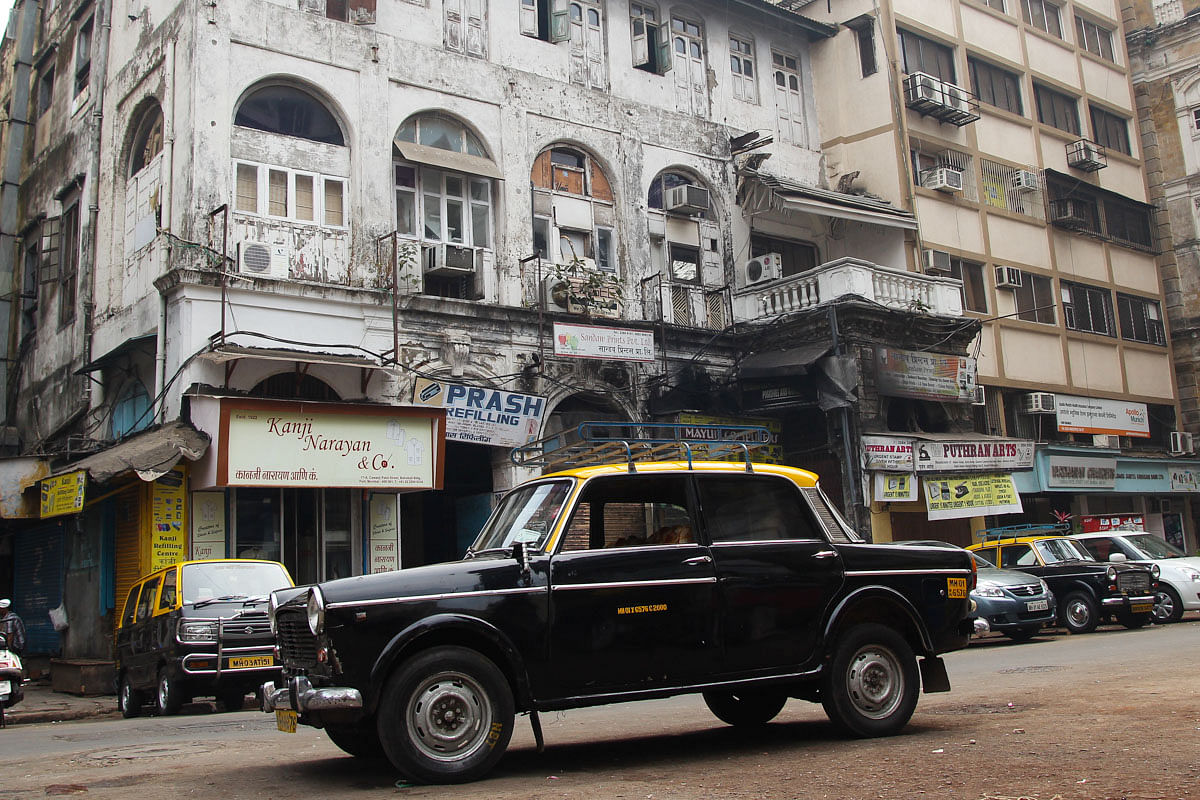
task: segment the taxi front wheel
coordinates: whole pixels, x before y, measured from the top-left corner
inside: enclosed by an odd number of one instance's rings
[[[428,783],[461,783],[481,778],[498,762],[508,745],[514,725],[514,702],[509,682],[493,661],[468,648],[448,646],[426,650],[400,666],[387,682],[380,701],[377,722],[380,744],[391,763],[409,778]]]
[[[914,712],[919,694],[919,678],[915,655],[906,640],[895,630],[879,624],[859,624],[845,631],[822,678],[821,693],[822,704],[831,721],[840,728],[858,737],[875,737],[892,735],[902,729]]]

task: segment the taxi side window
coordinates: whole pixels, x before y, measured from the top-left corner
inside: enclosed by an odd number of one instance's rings
[[[685,476],[649,476],[595,478],[586,486],[566,531],[561,551],[568,552],[592,549],[691,543],[695,541],[695,526],[689,510],[686,480]]]
[[[993,564],[999,565],[997,557],[997,548],[993,547],[988,547],[986,548],[979,548],[978,553],[985,559]]]
[[[136,618],[140,620],[149,615],[160,581],[160,577],[156,577],[146,581],[143,585],[138,601]]]
[[[135,584],[130,590],[124,606],[121,626],[127,626],[133,623],[136,609],[139,589],[139,584]]]
[[[177,570],[173,569],[164,574],[162,591],[160,597],[157,607],[158,611],[171,610],[175,605],[177,594],[176,584],[177,580]]]
[[[818,526],[794,485],[784,479],[768,476],[750,476],[700,475],[700,503],[706,526],[713,542],[824,539]]]
[[[1037,564],[1036,557],[1030,545],[1026,544],[1015,544],[1001,549],[1001,562],[999,566],[1002,568],[1014,568],[1024,566],[1033,566]]]

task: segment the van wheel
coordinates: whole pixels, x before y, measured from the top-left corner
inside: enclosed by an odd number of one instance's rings
[[[715,716],[727,724],[735,726],[750,726],[763,725],[777,716],[787,702],[787,696],[781,693],[775,693],[750,690],[746,691],[703,691],[703,700]]]
[[[165,666],[159,669],[158,675],[156,697],[156,709],[159,716],[168,716],[177,714],[182,706],[182,692],[178,682],[170,676]]]
[[[383,751],[394,766],[409,778],[428,783],[461,783],[481,778],[499,761],[509,742],[514,724],[514,702],[511,688],[504,674],[492,661],[474,650],[448,645],[424,651],[401,666],[388,680],[380,701],[376,726]]]
[[[134,688],[130,682],[128,675],[122,674],[118,694],[118,706],[124,718],[134,718],[141,714],[144,698],[141,691]]]
[[[379,736],[374,719],[370,719],[351,724],[325,725],[325,732],[333,743],[343,751],[357,758],[370,759],[382,759],[386,758]]]
[[[910,646],[898,632],[880,624],[861,624],[847,630],[835,649],[833,657],[822,678],[822,704],[831,721],[840,728],[858,737],[891,736],[901,730],[911,717],[916,707],[919,690],[919,680],[916,659]]]
[[[1067,595],[1064,599],[1062,607],[1062,614],[1063,624],[1071,634],[1079,634],[1093,632],[1100,622],[1095,602],[1090,596],[1082,592],[1074,592]]]

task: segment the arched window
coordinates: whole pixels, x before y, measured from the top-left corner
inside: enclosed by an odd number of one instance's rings
[[[344,136],[340,125],[325,105],[308,93],[296,87],[285,85],[269,85],[255,91],[242,102],[235,117],[235,125],[278,134],[340,146],[345,144]]]
[[[112,437],[117,440],[146,428],[153,422],[153,415],[150,411],[150,398],[142,382],[136,378],[126,383],[114,404],[111,420]]]
[[[531,181],[534,188],[533,221],[534,250],[557,263],[570,263],[578,259],[590,268],[615,273],[613,193],[606,174],[590,155],[575,148],[561,145],[544,150],[535,160],[531,174]]]
[[[651,183],[647,197],[648,208],[669,211],[677,211],[702,217],[711,217],[711,208],[707,191],[698,180],[682,172],[666,171],[657,175]],[[704,192],[672,192],[671,190],[683,186],[695,186]]]
[[[144,112],[133,137],[130,158],[129,175],[135,175],[143,170],[161,153],[163,145],[163,117],[159,107],[157,103]]]
[[[130,144],[125,203],[124,236],[125,253],[127,257],[149,244],[153,241],[161,224],[159,198],[161,183],[161,156],[163,145],[163,115],[158,104],[154,103],[143,110],[134,128]]]
[[[722,282],[720,235],[709,191],[700,180],[681,170],[664,170],[652,180],[647,193],[647,221],[651,236],[652,255],[671,283],[712,286]]]
[[[336,391],[325,382],[313,376],[296,372],[281,372],[263,379],[248,394],[252,397],[303,400],[318,402],[336,402],[341,400]]]

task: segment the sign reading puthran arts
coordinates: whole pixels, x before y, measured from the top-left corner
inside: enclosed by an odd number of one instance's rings
[[[265,486],[440,489],[443,483],[445,436],[445,410],[432,408],[309,403],[264,400],[224,399],[221,408],[217,480],[228,486]]]

